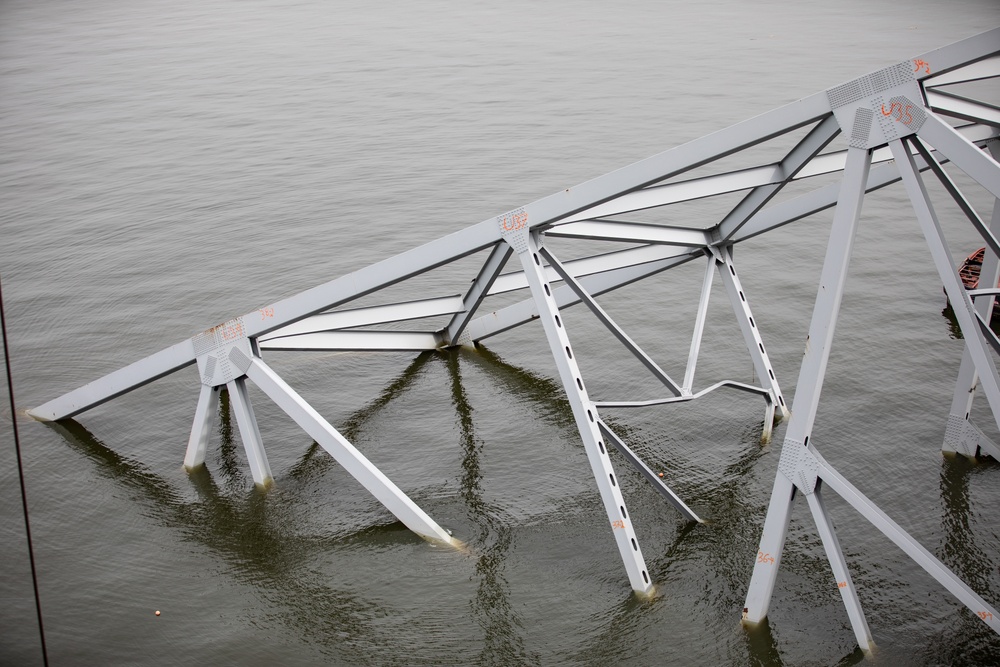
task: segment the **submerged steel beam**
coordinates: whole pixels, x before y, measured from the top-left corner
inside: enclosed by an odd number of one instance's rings
[[[252,381],[410,529],[431,540],[455,543],[449,533],[435,523],[263,362],[262,350],[429,350],[479,341],[538,319],[567,395],[631,588],[645,594],[654,588],[605,445],[610,442],[689,520],[698,518],[600,419],[598,408],[650,406],[692,400],[723,386],[764,395],[766,437],[775,411],[788,412],[733,261],[733,246],[837,205],[796,391],[746,600],[744,621],[759,622],[767,615],[796,494],[805,496],[859,646],[867,653],[873,646],[872,635],[824,500],[825,491],[835,491],[998,633],[996,611],[903,531],[824,460],[810,441],[864,194],[902,180],[967,342],[951,412],[963,433],[946,435],[944,448],[972,455],[1000,450],[969,422],[972,389],[980,382],[1000,428],[1000,381],[984,331],[993,295],[974,304],[960,284],[920,172],[931,169],[989,247],[983,273],[993,290],[1000,276],[997,205],[989,230],[940,164],[950,162],[1000,199],[1000,165],[981,149],[987,142],[994,151],[1000,127],[998,110],[969,91],[967,87],[1000,78],[1000,28],[864,76],[525,205],[223,323],[30,410],[42,421],[68,418],[182,368],[197,364],[201,387],[183,463],[190,469],[204,464],[222,387],[227,387],[255,483],[266,487],[273,479],[245,382]],[[707,258],[683,383],[674,382],[599,306],[594,297],[661,274],[698,258]],[[581,302],[667,387],[670,397],[644,401],[592,401],[583,381],[559,310]],[[762,386],[724,380],[695,393],[693,387],[715,267],[719,270]],[[463,276],[443,294],[420,294],[418,300],[347,308],[353,302],[485,250],[489,254],[472,276]],[[717,219],[675,221],[670,205],[731,193],[740,194],[738,203]],[[765,149],[774,137],[794,138],[801,131],[793,147],[738,169],[718,167],[716,161],[748,148]],[[546,244],[565,238],[581,244],[609,241],[626,246],[559,262]],[[850,147],[822,153],[840,131]],[[417,331],[400,330],[398,324],[442,319]],[[646,209],[644,222],[607,218]],[[793,182],[800,195],[775,203],[776,196]],[[507,261],[516,252],[522,268],[500,275]],[[505,295],[527,289],[529,297],[513,304]],[[954,128],[937,114],[968,122]],[[493,311],[483,305],[492,297],[502,301]],[[841,172],[841,182],[825,182]]]
[[[245,365],[246,376],[306,432],[370,493],[411,530],[424,538],[448,544],[457,544],[451,535],[437,524],[361,453],[258,357],[233,361]],[[238,357],[237,351],[231,356]]]
[[[870,166],[870,153],[867,148],[851,148],[821,275],[819,288],[808,333],[806,353],[801,366],[790,418],[782,447],[782,456],[786,456],[785,451],[801,448],[808,444],[817,410],[847,275],[847,269],[855,237]],[[775,480],[743,612],[743,620],[752,623],[761,622],[767,614],[787,535],[794,489],[793,481],[780,468]],[[859,640],[862,649],[868,651],[872,648]]]
[[[562,383],[567,395],[617,546],[632,588],[638,593],[649,594],[653,587],[625,502],[600,431],[597,409],[590,400],[550,286],[542,270],[542,253],[535,235],[525,228],[505,236],[517,254],[529,283],[531,293],[539,312],[539,317]]]

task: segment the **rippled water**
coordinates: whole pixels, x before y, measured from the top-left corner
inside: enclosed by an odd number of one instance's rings
[[[499,3],[191,2],[8,2],[0,6],[0,259],[18,406],[26,409],[228,318],[771,108],[999,24],[995,2],[788,2]],[[658,595],[644,601],[632,596],[539,328],[526,327],[488,341],[485,349],[433,354],[281,354],[268,360],[320,411],[467,548],[460,551],[431,546],[406,530],[262,396],[255,406],[276,482],[266,494],[254,490],[238,437],[223,419],[204,470],[188,475],[181,465],[198,383],[190,368],[58,425],[19,418],[49,651],[55,664],[434,664],[539,665],[850,664],[862,659],[807,512],[797,505],[768,624],[749,632],[738,623],[780,446],[759,446],[761,405],[746,395],[715,395],[691,405],[608,415],[634,446],[709,523],[692,527],[615,460]],[[944,299],[902,191],[897,186],[868,197],[814,441],[834,465],[989,601],[1000,602],[1000,465],[943,458],[939,450],[962,346],[942,313]],[[1000,639],[843,503],[827,499],[879,648],[876,664],[996,664]],[[782,387],[792,396],[829,222],[829,212],[743,245],[736,258]],[[3,574],[0,578],[0,665],[40,663],[6,397],[0,411]],[[688,267],[604,301],[614,317],[672,373],[683,369],[701,269]],[[649,381],[584,313],[570,310],[565,316],[593,396],[612,399],[650,391]],[[698,385],[723,377],[753,380],[727,305],[719,299],[712,311]],[[941,214],[957,260],[977,243],[953,212]],[[974,188],[968,194],[981,212],[992,203]]]

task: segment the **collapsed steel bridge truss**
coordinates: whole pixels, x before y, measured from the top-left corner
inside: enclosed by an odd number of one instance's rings
[[[765,402],[763,437],[769,439],[775,419],[789,419],[743,615],[744,622],[757,623],[765,618],[780,564],[794,498],[804,496],[818,530],[859,645],[868,652],[873,639],[822,496],[829,490],[839,495],[998,633],[1000,614],[909,535],[823,458],[810,441],[864,194],[899,181],[903,183],[966,342],[943,444],[944,451],[1000,457],[1000,449],[969,420],[973,393],[980,386],[1000,428],[1000,379],[989,348],[1000,352],[1000,340],[987,326],[997,288],[966,292],[958,277],[923,179],[938,178],[979,233],[987,249],[982,275],[993,288],[1000,278],[1000,204],[988,223],[982,220],[941,165],[949,161],[996,198],[1000,198],[1000,110],[974,92],[1000,81],[1000,28],[886,68],[544,198],[214,327],[29,411],[40,420],[63,420],[194,363],[202,383],[184,463],[190,468],[202,465],[218,408],[219,390],[227,388],[255,483],[268,486],[272,476],[246,385],[250,380],[410,529],[428,539],[453,544],[454,538],[422,510],[266,364],[263,353],[272,350],[427,350],[473,343],[539,319],[573,412],[630,585],[641,594],[653,587],[606,445],[616,447],[688,520],[701,520],[602,420],[600,410],[690,401],[718,388],[758,393]],[[792,408],[786,406],[734,262],[734,245],[830,207],[836,208]],[[698,259],[706,266],[684,378],[671,378],[599,305],[594,297]],[[665,398],[649,401],[598,402],[589,395],[560,312],[581,302],[662,385]],[[760,384],[725,381],[696,391],[695,372],[715,273],[724,284]],[[465,295],[351,308],[352,302],[476,253],[486,256]],[[743,196],[723,216],[692,226],[665,225],[674,204],[734,193]],[[778,138],[791,144],[780,160],[728,171],[720,162]],[[621,247],[563,261],[555,255],[546,240],[560,238],[618,242]],[[486,298],[527,289],[525,298],[488,313],[481,306]],[[447,324],[422,331],[401,331],[392,324],[436,317]],[[660,216],[650,223],[621,219],[640,210]],[[841,131],[849,144],[845,150],[825,150]]]

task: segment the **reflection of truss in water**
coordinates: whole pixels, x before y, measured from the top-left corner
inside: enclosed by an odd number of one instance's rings
[[[998,283],[1000,244],[990,229],[1000,229],[1000,206],[986,225],[940,165],[950,162],[994,196],[1000,198],[1000,166],[982,147],[997,155],[1000,109],[978,99],[1000,76],[1000,33],[997,29],[878,71],[555,194],[221,324],[30,411],[41,420],[62,420],[195,362],[203,384],[184,464],[201,466],[221,386],[227,386],[255,482],[267,486],[272,476],[245,385],[250,379],[411,530],[427,538],[450,543],[453,539],[283,380],[261,357],[267,350],[424,350],[473,343],[536,319],[540,320],[584,445],[632,589],[646,594],[652,583],[604,443],[619,446],[640,470],[646,466],[621,443],[600,417],[599,409],[625,408],[692,400],[722,386],[760,394],[766,403],[764,438],[769,436],[774,414],[789,415],[734,263],[735,244],[836,205],[833,222],[797,389],[743,616],[751,624],[766,616],[796,494],[806,496],[861,649],[870,650],[873,641],[832,524],[823,503],[821,489],[834,490],[998,633],[998,613],[826,462],[810,440],[864,193],[902,180],[967,343],[943,447],[969,455],[1000,452],[969,420],[973,388],[980,384],[1000,426],[1000,380],[988,346],[1000,349],[1000,341],[983,322],[997,290],[967,294],[960,283],[920,172],[932,171],[988,246],[983,270]],[[685,374],[680,382],[671,377],[616,324],[594,297],[699,258],[707,263]],[[559,310],[582,302],[661,383],[668,396],[654,401],[595,401],[589,396]],[[724,283],[761,386],[728,381],[695,391],[694,378],[714,272]],[[414,301],[344,309],[353,302],[480,252],[485,254],[476,273],[452,284],[465,296],[436,295]],[[671,205],[741,192],[738,204],[697,226],[671,226],[619,217],[646,209],[669,217]],[[558,238],[619,243],[611,250],[563,261],[551,249]],[[483,300],[526,289],[529,297],[486,313]],[[440,318],[433,327],[417,332],[399,331],[392,323]],[[698,519],[650,470],[647,474],[688,518]],[[756,160],[750,167],[726,168],[724,158],[737,155]],[[822,152],[842,130],[849,148]],[[756,158],[781,143],[777,160]],[[515,253],[520,270],[500,274]]]

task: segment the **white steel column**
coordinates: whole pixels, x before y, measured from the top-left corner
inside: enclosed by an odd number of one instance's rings
[[[973,361],[996,422],[1000,427],[1000,377],[981,333],[971,300],[963,286],[954,267],[943,233],[921,178],[908,151],[901,140],[894,140],[889,143],[919,223],[929,246],[930,252],[966,342],[966,347]],[[997,163],[992,163],[995,170]]]
[[[773,413],[774,406],[779,410],[782,418],[787,418],[789,413],[754,318],[733,261],[732,245],[719,249],[720,262],[718,269],[728,294],[747,347],[763,387],[770,391],[773,406],[768,411]],[[769,436],[772,424],[765,424],[765,433]]]
[[[236,349],[230,359],[237,365],[245,368],[248,377],[280,408],[287,414],[369,492],[413,532],[428,540],[451,544],[457,544],[450,534],[435,522],[313,408],[257,356],[249,360],[240,357]]]
[[[876,647],[861,605],[831,518],[825,508],[821,495],[822,482],[817,482],[813,492],[805,494],[811,513],[819,533],[839,591],[846,609],[859,646],[865,653],[869,653]]]
[[[589,398],[550,287],[541,263],[538,239],[524,227],[519,237],[508,240],[519,256],[563,385],[566,392],[622,559],[632,588],[638,593],[649,594],[653,587],[621,491],[599,428],[597,411]]]
[[[877,506],[823,459],[819,453],[810,447],[807,453],[813,460],[818,475],[829,488],[838,494],[922,568],[965,605],[993,630],[1000,633],[1000,613],[960,579],[949,569],[890,518]]]
[[[984,444],[991,455],[996,453],[996,447],[970,420],[971,409],[979,379],[968,346],[964,350],[942,447],[942,451],[949,453],[958,453],[974,458]],[[985,251],[980,273],[979,287],[994,288],[1000,280],[1000,260],[995,252],[987,245]],[[990,322],[995,300],[994,295],[977,299],[974,304],[975,310],[986,322]],[[1000,199],[996,199],[989,231],[995,235],[1000,233]],[[992,140],[987,145],[995,160],[1000,152],[1000,141]]]
[[[786,456],[784,449],[806,446],[814,422],[847,276],[847,272],[871,162],[869,149],[850,147],[848,151],[847,160],[809,331],[788,427],[782,449],[782,457]],[[773,590],[787,533],[794,488],[792,481],[779,469],[774,484],[743,612],[743,620],[752,623],[760,622],[766,616]]]
[[[697,313],[682,387],[682,395],[690,396],[692,392],[697,362],[703,337],[711,291],[714,280],[716,258],[711,255],[707,255],[707,261]]]
[[[512,252],[511,248],[504,242],[499,242],[491,251],[487,260],[483,266],[463,300],[463,311],[455,314],[445,329],[444,339],[453,346],[459,344],[466,327],[474,316]]]
[[[239,377],[228,382],[227,386],[229,393],[230,403],[235,414],[240,434],[255,483],[263,487],[268,487],[273,481],[271,470],[263,447],[262,440],[247,389],[244,377]]]
[[[570,288],[612,334],[666,387],[676,396],[682,396],[681,389],[658,364],[643,351],[613,320],[607,313],[582,286],[547,249],[539,247],[538,252],[542,254],[556,272]]]
[[[190,470],[204,464],[206,456],[208,443],[218,415],[219,396],[220,388],[202,384],[183,465]]]

